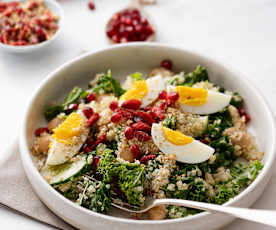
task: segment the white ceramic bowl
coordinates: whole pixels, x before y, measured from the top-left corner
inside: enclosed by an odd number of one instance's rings
[[[275,133],[274,122],[272,114],[265,101],[258,91],[243,74],[226,65],[194,52],[162,45],[146,43],[134,43],[130,44],[118,45],[91,53],[75,59],[67,63],[48,76],[37,89],[28,106],[24,118],[20,141],[21,156],[25,170],[30,182],[37,194],[46,205],[55,213],[69,223],[78,228],[87,230],[98,229],[106,230],[110,229],[115,230],[126,230],[130,228],[134,230],[166,230],[171,229],[178,230],[182,229],[197,230],[203,229],[208,230],[216,229],[232,221],[232,217],[220,214],[211,214],[206,212],[180,219],[156,221],[140,221],[99,214],[78,206],[61,195],[48,185],[36,169],[32,161],[29,149],[34,138],[34,130],[44,122],[43,111],[44,106],[57,99],[62,99],[75,85],[86,87],[89,80],[97,73],[112,69],[113,75],[120,79],[132,72],[139,71],[146,73],[154,67],[158,66],[161,60],[168,58],[172,60],[176,71],[184,70],[189,71],[193,70],[198,64],[205,66],[212,81],[230,90],[238,91],[245,99],[245,103],[246,109],[252,117],[250,124],[250,129],[256,136],[261,149],[265,152],[264,159],[264,167],[260,174],[250,186],[233,199],[225,204],[235,206],[248,207],[260,196],[269,180],[272,172],[272,168],[275,156]]]
[[[52,11],[52,13],[58,16],[59,16],[58,26],[59,26],[57,31],[56,32],[50,39],[40,43],[33,45],[21,46],[17,46],[4,44],[0,42],[0,49],[7,52],[12,53],[29,53],[40,50],[41,49],[46,47],[50,44],[58,37],[62,30],[64,22],[64,13],[59,3],[54,0],[44,0],[45,5]],[[3,2],[8,2],[12,0],[6,0]],[[21,1],[25,1],[23,0],[18,0]]]

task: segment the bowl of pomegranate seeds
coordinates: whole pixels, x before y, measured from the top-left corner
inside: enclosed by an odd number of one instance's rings
[[[60,32],[63,20],[63,11],[57,2],[53,0],[27,0],[23,1],[10,1],[0,2],[0,48],[8,52],[21,53],[30,52],[49,45],[57,36]]]
[[[153,26],[145,16],[142,11],[135,8],[129,8],[116,13],[112,17],[108,23],[106,30],[106,34],[111,43],[123,43],[127,42],[148,41],[153,41],[155,38],[155,30]]]

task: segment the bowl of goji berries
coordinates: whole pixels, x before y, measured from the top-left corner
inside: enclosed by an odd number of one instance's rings
[[[60,33],[63,23],[63,10],[57,2],[53,0],[24,0],[20,1],[8,1],[0,2],[0,47],[3,50],[14,53],[28,53],[37,50],[50,44]]]

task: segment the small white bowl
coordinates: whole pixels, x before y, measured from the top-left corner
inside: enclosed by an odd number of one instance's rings
[[[262,193],[272,174],[272,169],[275,158],[275,142],[276,138],[274,120],[271,111],[264,99],[257,90],[242,73],[229,66],[197,53],[179,48],[164,45],[148,43],[131,43],[118,45],[90,53],[66,63],[48,76],[37,89],[28,105],[24,118],[20,138],[20,144],[21,156],[25,171],[30,182],[40,199],[55,213],[66,221],[79,229],[88,230],[96,229],[109,230],[126,230],[130,229],[135,230],[166,230],[170,229],[179,230],[187,229],[192,230],[210,230],[217,229],[231,222],[235,218],[222,214],[205,212],[184,218],[178,219],[154,221],[126,219],[117,211],[109,215],[100,214],[81,207],[68,200],[53,189],[41,176],[37,170],[31,158],[30,147],[34,139],[34,130],[45,122],[43,115],[43,110],[46,105],[55,100],[60,100],[75,86],[86,87],[92,76],[111,68],[114,76],[121,80],[130,73],[138,71],[145,73],[149,72],[152,68],[160,65],[161,60],[168,58],[172,60],[176,71],[192,71],[199,63],[207,68],[211,81],[216,83],[230,90],[237,91],[244,97],[246,109],[251,116],[250,131],[255,134],[260,148],[264,153],[264,167],[254,182],[242,192],[224,205],[245,207],[249,207]]]
[[[54,0],[44,0],[45,5],[52,11],[52,13],[58,16],[59,16],[58,27],[57,31],[56,32],[50,39],[37,44],[24,46],[17,46],[4,44],[0,42],[0,49],[7,52],[12,53],[30,53],[46,47],[50,44],[58,37],[62,30],[64,22],[64,14],[63,10],[58,2]],[[7,0],[3,2],[10,2]],[[23,2],[25,0],[18,0]]]

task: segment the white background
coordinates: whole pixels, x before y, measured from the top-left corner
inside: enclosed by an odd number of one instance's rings
[[[145,7],[157,27],[157,41],[189,48],[217,58],[222,58],[248,75],[262,92],[276,113],[276,62],[276,0],[270,0],[157,0],[159,4]],[[0,51],[0,125],[1,129],[0,136],[0,150],[4,150],[18,135],[22,116],[29,98],[36,87],[50,72],[65,62],[79,55],[84,51],[89,51],[108,46],[104,31],[105,25],[111,14],[127,5],[129,1],[125,0],[95,0],[96,11],[88,11],[86,0],[59,0],[65,13],[65,25],[63,33],[53,45],[40,52],[26,55],[12,55]],[[13,213],[0,206],[0,217],[1,229],[45,229],[51,228]],[[243,221],[237,221],[224,229],[231,230],[245,229],[256,230],[272,229]],[[275,198],[268,199],[269,195],[276,192],[276,188],[270,186],[262,197],[257,203],[258,208],[276,208],[271,201]],[[0,159],[5,157],[0,153]]]

